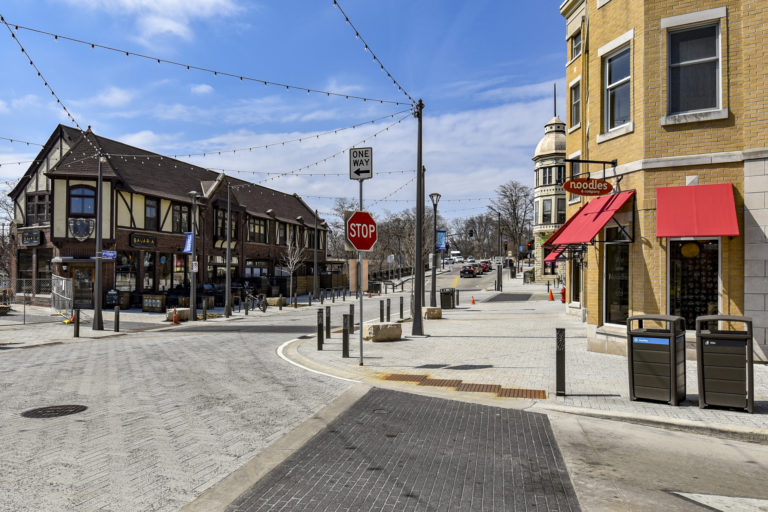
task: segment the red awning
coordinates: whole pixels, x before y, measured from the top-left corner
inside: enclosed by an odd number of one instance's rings
[[[562,253],[566,249],[567,245],[560,245],[550,252],[544,259],[544,263],[550,263],[555,261]]]
[[[586,204],[542,245],[562,245],[590,243],[621,207],[634,195],[635,191],[628,191],[615,194],[597,197]]]
[[[732,183],[658,188],[656,189],[657,204],[656,210],[657,216],[656,237],[695,237],[718,236],[739,236],[739,230]]]

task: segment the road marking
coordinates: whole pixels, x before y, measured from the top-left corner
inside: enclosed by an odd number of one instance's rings
[[[329,377],[350,382],[359,383],[362,381],[340,377],[332,374],[327,373],[312,369],[293,361],[283,354],[284,348],[290,344],[294,342],[299,341],[299,338],[287,341],[280,346],[277,350],[278,356],[287,362],[295,366],[310,372]]]
[[[455,276],[454,279],[453,286],[454,290],[457,286],[459,278],[459,276]]]
[[[737,510],[745,512],[763,512],[768,511],[768,500],[751,498],[738,497],[692,493],[672,492],[672,493],[684,499],[710,507],[715,510]]]

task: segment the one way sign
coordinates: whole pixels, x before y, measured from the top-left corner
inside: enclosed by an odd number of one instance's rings
[[[372,178],[373,173],[372,154],[372,147],[366,147],[364,148],[352,148],[349,150],[350,160],[350,179],[355,180],[363,180]]]

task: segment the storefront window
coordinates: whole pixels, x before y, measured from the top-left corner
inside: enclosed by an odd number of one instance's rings
[[[245,265],[245,278],[264,276],[268,276],[268,263],[267,261],[248,259]]]
[[[116,269],[116,289],[120,291],[127,291],[131,292],[136,291],[137,271],[137,253],[125,251],[117,252]]]
[[[162,253],[159,255],[158,276],[158,291],[166,291],[172,288],[172,284],[173,254]]]
[[[33,258],[31,250],[24,250],[22,251],[18,251],[17,266],[17,275],[19,279],[32,279],[33,275]]]
[[[571,301],[576,303],[580,302],[581,281],[582,265],[580,259],[574,258],[571,264]]]
[[[187,263],[188,255],[184,254],[174,254],[172,257],[174,262],[173,267],[172,283],[174,287],[188,287],[187,274]]]
[[[155,274],[156,258],[156,254],[153,252],[145,252],[144,256],[143,265],[143,270],[144,274],[143,281],[143,291],[153,291],[154,289]]]
[[[695,320],[697,316],[718,314],[719,290],[719,240],[699,240],[693,241],[671,240],[669,244],[670,264],[669,308],[670,315],[682,316],[686,322],[686,329],[695,329]]]
[[[605,244],[605,323],[625,325],[628,316],[629,306],[629,245],[622,243],[617,244]]]
[[[37,248],[37,282],[36,286],[38,293],[49,294],[51,290],[51,283],[52,267],[51,262],[53,255],[53,249],[41,249]]]

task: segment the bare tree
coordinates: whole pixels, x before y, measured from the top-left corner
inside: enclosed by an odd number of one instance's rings
[[[295,307],[297,305],[297,301],[294,296],[293,277],[296,269],[303,261],[305,256],[305,252],[299,241],[295,230],[290,230],[289,238],[288,238],[286,250],[282,258],[282,262],[289,272],[289,300],[293,301]]]
[[[0,276],[6,277],[10,276],[11,266],[11,261],[16,249],[16,245],[15,240],[11,238],[10,234],[11,230],[11,226],[14,216],[14,205],[12,199],[4,194],[0,198]]]
[[[336,198],[333,210],[334,215],[329,221],[329,231],[327,236],[328,250],[328,254],[333,257],[348,259],[351,257],[351,252],[346,250],[346,230],[344,213],[357,210],[357,203],[350,199],[346,199]]]
[[[531,188],[513,180],[499,186],[497,190],[497,198],[492,201],[493,206],[501,215],[501,223],[502,235],[508,235],[516,248],[524,243],[532,235],[533,192]]]

